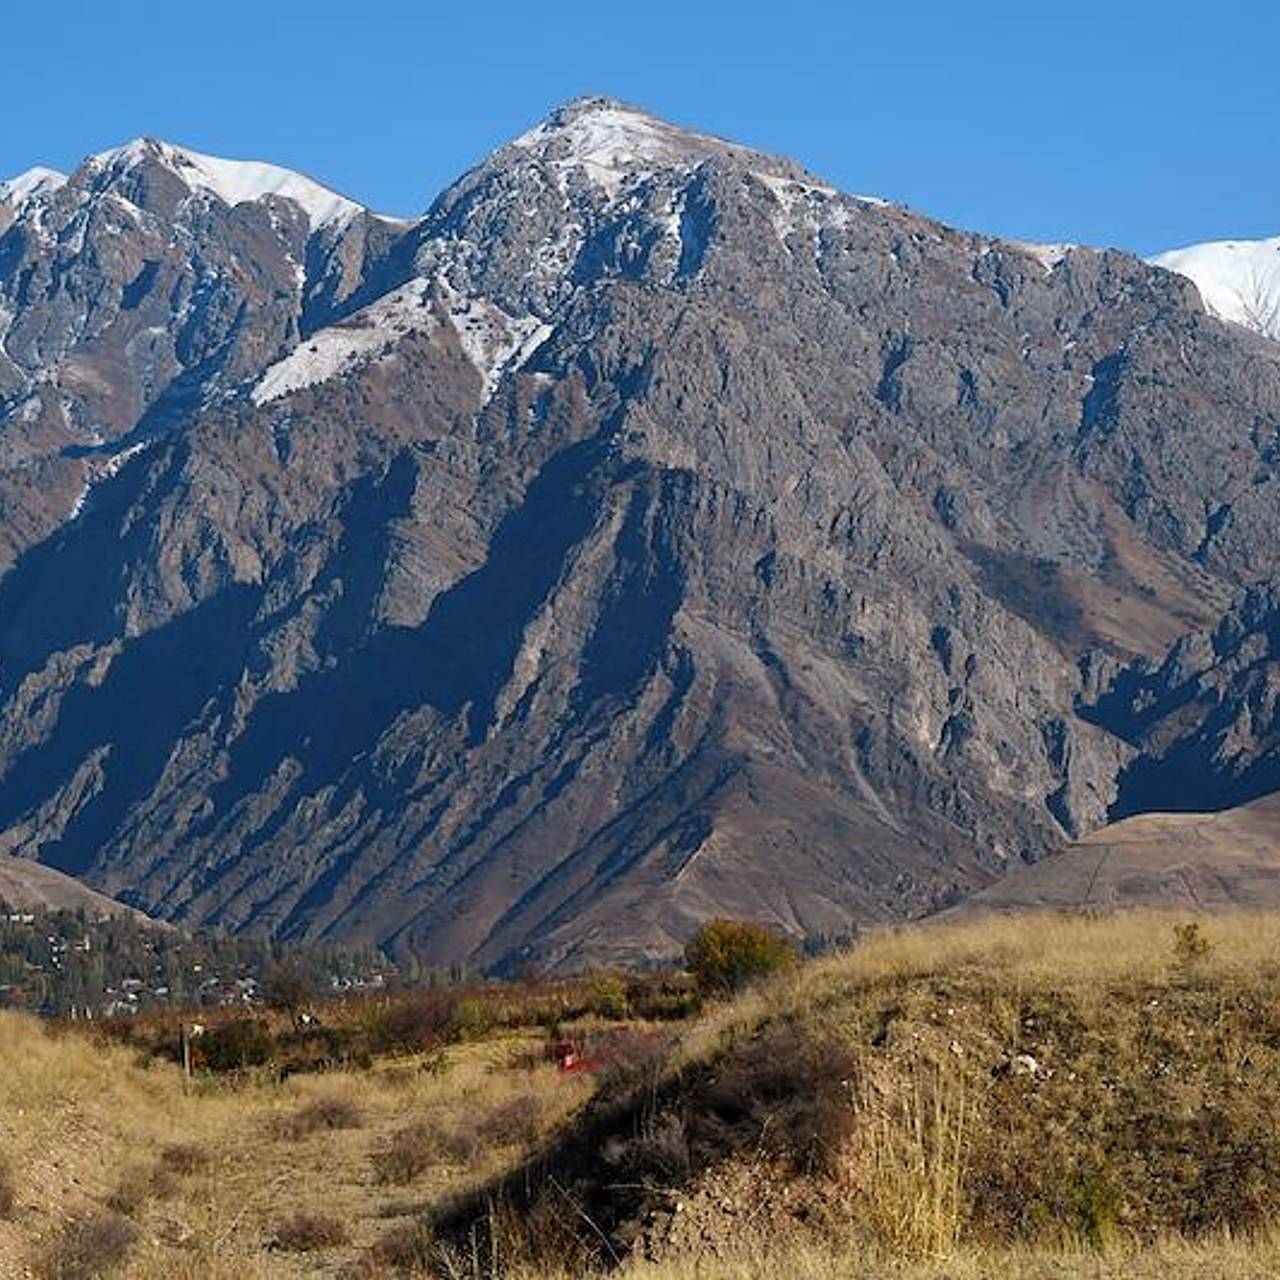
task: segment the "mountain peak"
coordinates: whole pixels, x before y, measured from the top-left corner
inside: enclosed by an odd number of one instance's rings
[[[1239,324],[1280,341],[1280,237],[1253,241],[1221,241],[1198,244],[1160,254],[1150,259],[1154,264],[1187,277],[1196,285],[1207,309],[1218,318]]]
[[[528,153],[557,170],[563,176],[573,170],[613,195],[629,175],[658,168],[688,167],[715,153],[754,154],[748,149],[703,133],[679,127],[618,100],[602,96],[577,97],[554,110],[544,120],[502,150]]]
[[[265,162],[227,159],[211,156],[152,137],[139,137],[119,147],[91,156],[85,165],[97,178],[98,184],[107,186],[148,162],[160,163],[177,176],[190,190],[211,193],[230,206],[274,196],[290,199],[301,207],[314,229],[348,221],[362,210],[362,206],[301,173]]]
[[[0,202],[7,203],[15,209],[19,209],[31,198],[59,188],[67,181],[67,176],[55,170],[42,166],[35,166],[7,180],[0,180]]]

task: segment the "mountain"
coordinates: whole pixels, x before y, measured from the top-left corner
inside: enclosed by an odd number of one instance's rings
[[[310,330],[336,316],[367,268],[404,228],[374,216],[312,180],[266,164],[217,160],[146,138],[88,159],[69,177],[38,168],[0,185],[0,416],[5,426],[0,452],[0,566],[48,536],[79,510],[90,489],[156,436],[244,382]]]
[[[1195,283],[1210,313],[1220,318],[1245,326],[1274,339],[1280,339],[1280,237],[1256,241],[1225,241],[1200,244],[1160,254],[1152,259],[1152,263],[1187,276]]]
[[[170,919],[297,938],[371,941],[432,963],[571,966],[669,955],[710,914],[771,918],[799,936],[938,909],[1106,823],[1152,754],[1130,689],[1235,608],[1276,565],[1280,345],[1212,317],[1186,278],[1116,251],[1028,246],[956,230],[883,200],[840,193],[795,163],[669,124],[607,99],[572,102],[465,174],[409,225],[346,211],[329,222],[276,182],[210,189],[220,166],[161,143],[132,144],[24,201],[0,239],[5,531],[12,563],[0,581],[0,849],[47,863]]]

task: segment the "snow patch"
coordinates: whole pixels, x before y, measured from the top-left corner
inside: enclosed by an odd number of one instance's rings
[[[491,399],[505,373],[521,367],[552,333],[552,327],[535,316],[513,317],[499,307],[482,298],[458,295],[442,285],[446,298],[446,314],[458,337],[464,353],[483,378],[482,406]]]
[[[95,487],[116,475],[128,461],[150,446],[155,441],[145,440],[104,457],[90,457],[85,460],[82,488],[67,516],[67,521],[75,520],[82,512],[91,493]]]
[[[791,234],[803,227],[813,232],[825,226],[842,227],[848,224],[851,215],[850,202],[888,208],[891,203],[879,197],[842,193],[827,185],[754,170],[752,176],[763,184],[772,194],[776,203],[772,216],[776,232],[784,243]]]
[[[1042,266],[1046,274],[1051,273],[1055,267],[1064,260],[1066,256],[1079,246],[1069,243],[1040,243],[1017,241],[1010,241],[1016,248],[1036,259]]]
[[[1189,278],[1196,285],[1208,311],[1218,318],[1242,325],[1273,339],[1280,340],[1280,237],[1255,241],[1223,241],[1200,244],[1159,254],[1150,259],[1151,263]]]
[[[616,194],[626,176],[647,164],[668,162],[681,159],[675,130],[641,113],[614,103],[602,103],[560,113],[515,140],[510,146],[537,154],[562,177],[572,171],[580,171],[610,196]]]
[[[260,406],[289,394],[351,372],[392,348],[406,335],[416,332],[429,332],[436,324],[430,305],[430,283],[422,279],[415,279],[338,323],[318,331],[298,344],[291,352],[266,370],[250,394],[253,403]]]

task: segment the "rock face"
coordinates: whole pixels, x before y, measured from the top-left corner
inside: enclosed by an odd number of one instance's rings
[[[3,849],[65,869],[168,918],[299,937],[369,939],[433,962],[575,964],[669,954],[700,919],[720,913],[773,919],[800,935],[930,911],[1104,822],[1147,749],[1117,700],[1185,634],[1211,626],[1239,591],[1270,573],[1279,548],[1280,347],[1209,317],[1188,280],[1113,251],[1052,252],[956,231],[884,202],[837,193],[798,167],[595,99],[569,105],[462,177],[417,224],[399,228],[357,212],[317,230],[296,200],[269,194],[239,204],[171,183],[174,148],[134,143],[127,179],[99,161],[21,203],[0,244],[6,365],[4,443],[14,476],[3,525],[17,558],[0,583],[0,827]]]

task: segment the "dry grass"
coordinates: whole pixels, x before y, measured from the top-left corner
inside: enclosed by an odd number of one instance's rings
[[[965,1176],[970,1142],[971,1100],[962,1074],[930,1061],[900,1080],[879,1084],[871,1071],[864,1072],[854,1109],[861,1118],[856,1141],[846,1145],[845,1164],[835,1181],[855,1189],[851,1213],[862,1221],[865,1230],[892,1257],[908,1260],[951,1257],[961,1240],[966,1217]]]
[[[869,1257],[864,1250],[833,1249],[810,1246],[780,1247],[765,1257],[755,1254],[719,1259],[628,1266],[619,1275],[619,1280],[992,1280],[992,1276],[1007,1280],[1273,1280],[1280,1272],[1280,1238],[1264,1236],[1245,1240],[1225,1239],[1195,1243],[1170,1238],[1137,1250],[1117,1249],[1102,1253],[1084,1249],[1064,1250],[958,1251],[941,1260],[906,1263]],[[544,1274],[536,1280],[570,1280]]]
[[[1280,1211],[1271,1158],[1280,1061],[1280,916],[1202,919],[1194,947],[1173,931],[1185,916],[991,918],[873,934],[852,952],[816,961],[712,1011],[634,1069],[606,1072],[606,1084],[647,1099],[629,1136],[647,1179],[681,1192],[692,1242],[705,1227],[719,1258],[688,1248],[661,1262],[622,1268],[625,1280],[977,1280],[994,1274],[1018,1280],[1280,1276],[1280,1239],[1263,1233]],[[357,1069],[279,1079],[264,1072],[184,1089],[177,1068],[0,1013],[0,1151],[22,1175],[8,1218],[0,1212],[0,1276],[72,1248],[63,1224],[113,1220],[131,1241],[117,1274],[143,1280],[268,1280],[328,1273],[388,1277],[419,1272],[435,1246],[424,1221],[511,1170],[591,1094],[593,1080],[559,1076],[539,1059],[546,1035],[509,1033]],[[738,1183],[699,1190],[709,1156],[754,1133],[740,1170],[771,1169],[791,1197],[780,1220],[775,1197],[743,1202],[723,1221],[706,1216]],[[400,1189],[377,1178],[376,1155],[413,1127],[428,1135],[429,1154]],[[546,1222],[520,1224],[558,1242],[592,1234],[576,1200],[557,1191],[540,1201]],[[337,1224],[325,1243],[285,1245],[293,1222]],[[762,1257],[734,1257],[755,1230],[768,1247]],[[712,1108],[702,1115],[663,1110],[665,1099]],[[503,1263],[510,1280],[535,1274]]]
[[[519,1159],[524,1147],[497,1142],[477,1149],[472,1165],[439,1160],[412,1186],[412,1198],[396,1205],[370,1175],[369,1154],[406,1123],[428,1120],[447,1129],[481,1126],[508,1107],[528,1115],[523,1101],[533,1089],[543,1101],[539,1131],[559,1122],[589,1094],[590,1082],[576,1077],[559,1078],[550,1066],[515,1070],[508,1065],[517,1050],[529,1058],[542,1041],[519,1035],[447,1049],[449,1070],[419,1069],[417,1058],[399,1059],[393,1067],[310,1076],[248,1078],[236,1083],[204,1082],[184,1094],[179,1070],[163,1062],[141,1067],[133,1051],[57,1032],[22,1016],[0,1013],[0,1151],[10,1152],[23,1172],[20,1200],[12,1221],[0,1220],[0,1276],[8,1276],[48,1252],[65,1222],[111,1211],[135,1223],[139,1234],[122,1275],[147,1280],[249,1280],[314,1274],[312,1256],[273,1249],[283,1209],[348,1225],[351,1243],[328,1250],[353,1265],[398,1221],[409,1226],[423,1209],[456,1192],[479,1185]]]

